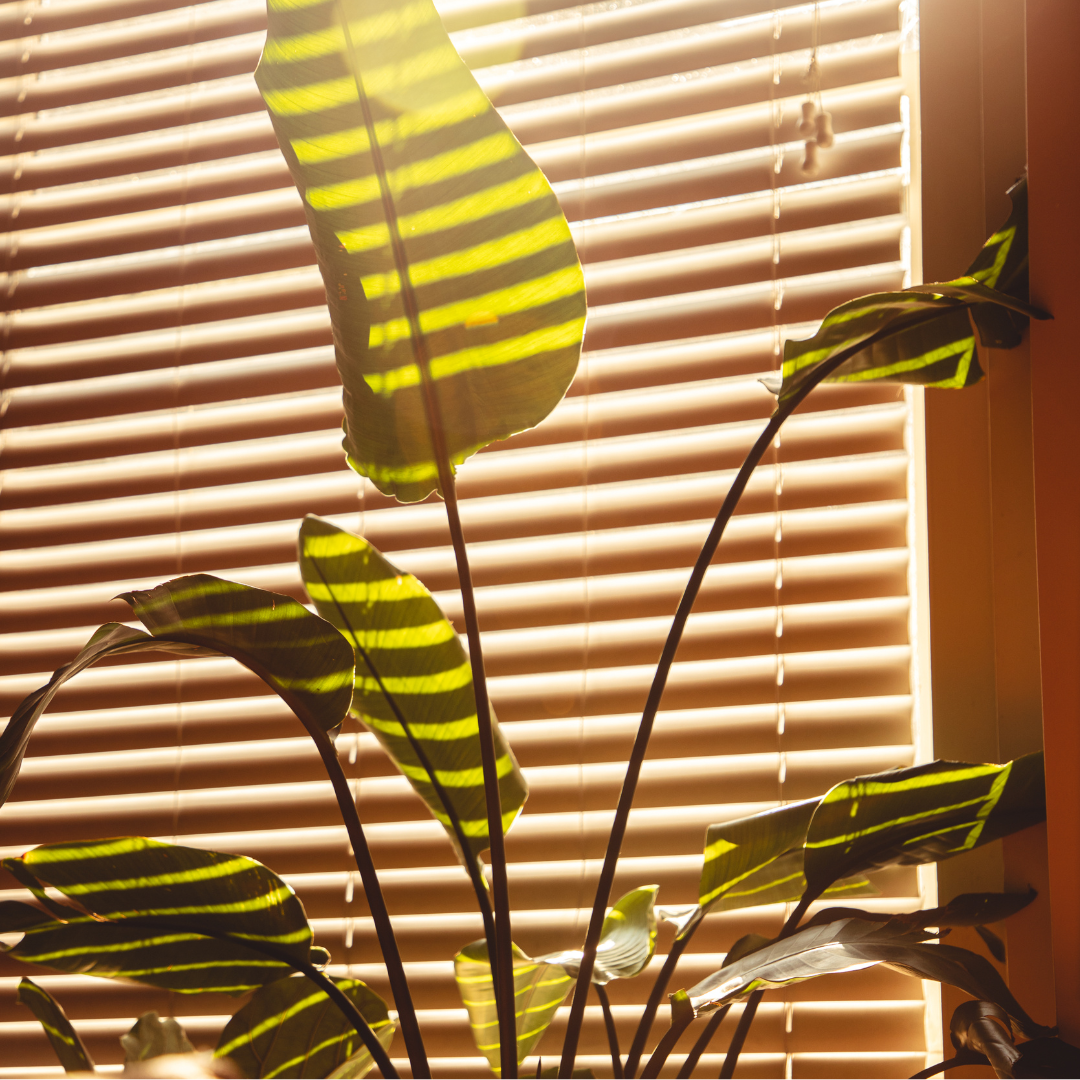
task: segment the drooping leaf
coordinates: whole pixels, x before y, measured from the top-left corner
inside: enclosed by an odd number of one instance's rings
[[[847,919],[821,926],[811,926],[747,954],[698,983],[688,991],[696,1015],[709,1012],[758,990],[784,986],[822,975],[853,971],[880,964],[919,978],[949,983],[972,995],[999,1004],[1030,1036],[1047,1033],[1023,1011],[993,966],[982,957],[965,949],[926,942],[927,932],[892,922],[883,925],[856,919]]]
[[[100,627],[72,661],[56,670],[47,684],[27,696],[16,708],[0,737],[0,806],[7,801],[15,784],[29,740],[35,725],[62,686],[74,676],[105,657],[152,647],[185,655],[195,654],[196,650],[178,643],[158,643],[143,632],[118,623],[109,623]]]
[[[942,860],[1045,820],[1045,799],[1042,754],[1038,752],[1002,765],[938,761],[905,769],[854,778],[832,787],[815,811],[807,834],[805,864],[807,890],[803,901],[819,896],[838,878],[899,863],[908,865]]]
[[[79,905],[64,911],[66,919],[49,915],[14,901],[0,905],[0,933],[23,931],[22,940],[4,950],[15,958],[62,971],[128,979],[185,993],[218,992],[240,994],[291,972],[290,960],[318,962],[325,953],[311,948],[312,932],[299,900],[289,886],[260,863],[244,857],[160,843],[139,837],[39,846],[18,859],[4,859],[4,867],[33,875],[40,885],[52,886]],[[274,957],[258,950],[259,945],[274,951]],[[233,935],[238,941],[213,935]]]
[[[845,303],[829,313],[812,339],[785,342],[781,399],[785,401],[817,366],[847,349],[858,349],[824,381],[843,382],[878,380],[915,383],[935,387],[964,387],[978,381],[983,373],[977,358],[972,320],[984,346],[1009,349],[1019,344],[1028,317],[1049,318],[1047,314],[1027,304],[1027,233],[1026,182],[1021,181],[1009,193],[1014,205],[1009,221],[989,239],[964,276],[951,282],[920,285],[901,292],[874,294]],[[885,331],[889,332],[880,340],[869,340]]]
[[[575,982],[562,966],[528,956],[515,945],[513,949],[518,1064],[532,1052]],[[501,1073],[499,1029],[491,970],[486,941],[482,939],[465,946],[454,958],[455,978],[462,1001],[467,1009],[474,1042],[497,1076]]]
[[[425,587],[416,578],[395,568],[367,540],[310,515],[302,524],[299,539],[299,562],[306,590],[323,618],[337,627],[356,648],[356,680],[351,714],[369,727],[458,847],[449,816],[405,730],[403,719],[433,770],[457,815],[473,856],[490,846],[474,688],[469,660],[455,631]],[[507,742],[495,722],[494,733],[504,830],[515,820],[527,798],[528,788]]]
[[[333,737],[339,728],[351,701],[354,670],[352,650],[339,633],[292,598],[204,574],[179,577],[147,591],[136,591],[122,595],[155,639],[187,643],[231,656],[260,676],[306,723],[311,722]]]
[[[62,1008],[48,992],[27,978],[21,978],[16,993],[16,1001],[27,1006],[41,1024],[50,1043],[65,1072],[94,1072],[95,1066],[80,1037],[71,1024]]]
[[[1013,1068],[1020,1056],[1012,1036],[1011,1022],[1008,1015],[1003,1009],[988,1001],[968,1000],[955,1009],[950,1022],[950,1035],[952,1043],[959,1050],[967,1050],[984,1055],[990,1063],[997,1076],[1011,1077],[1015,1075]]]
[[[724,910],[797,900],[806,888],[803,870],[803,846],[809,825],[819,800],[806,800],[772,809],[753,815],[709,826],[706,834],[705,857],[699,885],[699,904],[703,910]],[[877,891],[865,878],[855,877],[834,883],[830,895],[859,896],[876,895]]]
[[[141,1061],[165,1055],[193,1053],[195,1049],[183,1028],[175,1018],[171,1017],[162,1020],[155,1010],[141,1015],[129,1032],[119,1038],[125,1053],[125,1064]]]
[[[424,398],[426,369],[441,413],[448,455],[456,464],[491,442],[539,423],[561,399],[577,368],[585,314],[584,282],[567,225],[549,185],[499,117],[455,51],[430,0],[317,0],[308,3],[268,0],[268,35],[256,78],[292,176],[302,196],[327,294],[345,405],[345,446],[351,466],[387,493],[412,502],[435,490],[438,482]]]
[[[359,1078],[367,1074],[373,1064],[370,1052],[364,1047],[354,1027],[324,991],[302,976],[279,979],[260,988],[248,1003],[234,1015],[223,1031],[213,1056],[230,1059],[243,1077],[259,1079],[273,1077],[326,1077]],[[396,1029],[384,1001],[361,981],[352,979],[333,979],[334,983],[352,1000],[383,1046],[388,1049]]]
[[[655,900],[659,887],[652,885],[638,888],[620,898],[606,916],[601,930],[591,981],[602,986],[615,979],[635,977],[647,966],[654,953],[657,935],[657,919],[654,909]],[[574,977],[578,976],[583,950],[575,949],[546,954],[538,960],[558,964]]]

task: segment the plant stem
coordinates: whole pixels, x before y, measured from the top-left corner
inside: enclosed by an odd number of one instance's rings
[[[598,883],[565,1037],[559,1075],[564,1080],[571,1077],[584,1014],[585,1000],[595,961],[595,955],[636,788],[661,699],[688,618],[715,552],[753,471],[782,425],[816,385],[831,374],[848,359],[878,341],[941,316],[942,310],[919,312],[903,320],[897,320],[827,359],[805,374],[800,382],[781,397],[778,406],[749,452],[733,481],[698,557],[674,618],[657,667],[630,758]],[[956,310],[970,305],[951,305],[949,310]]]
[[[456,809],[431,763],[421,742],[415,737],[411,725],[398,704],[386,687],[368,652],[363,648],[343,606],[338,600],[317,559],[308,554],[310,560],[334,604],[339,616],[351,639],[354,649],[363,661],[404,732],[421,766],[426,772],[434,790],[449,819],[461,853],[461,857],[472,883],[482,918],[494,981],[496,977],[495,936],[494,920],[486,885],[481,874],[478,858],[473,855]]]
[[[759,1004],[764,994],[764,990],[757,990],[750,995],[745,1005],[719,1075],[720,1080],[728,1080],[732,1077],[743,1045]]]
[[[401,1027],[414,1077],[430,1077],[430,1070],[403,966],[381,888],[350,788],[330,739],[322,729],[313,725],[307,729],[314,740],[334,789],[337,800],[352,846],[368,906],[376,929]]]
[[[673,1009],[672,1023],[651,1056],[642,1072],[642,1080],[651,1080],[659,1076],[659,1072],[678,1040],[694,1018],[693,1011],[688,1009],[681,1015],[677,1015]]]
[[[715,1012],[710,1019],[677,1074],[678,1078],[689,1078],[729,1010],[731,1006],[727,1004]]]
[[[678,961],[702,921],[703,913],[701,917],[696,917],[674,941],[662,967],[656,978],[644,1010],[639,1022],[629,1051],[625,1068],[625,1076],[632,1078],[636,1076],[639,1063],[655,1016],[665,990],[670,981]]]
[[[610,1002],[604,986],[594,982],[593,986],[601,1004],[611,1057],[614,1080],[623,1080],[624,1074],[622,1064],[617,1032],[611,1011]]]
[[[330,998],[354,1027],[384,1077],[395,1078],[400,1077],[386,1051],[368,1023],[354,1003],[331,979],[309,962],[301,960],[285,951],[267,943],[246,937],[238,937],[227,933],[214,931],[201,926],[186,926],[172,922],[164,923],[147,920],[125,918],[112,920],[114,924],[122,924],[160,931],[165,926],[182,931],[229,942],[268,956],[302,973]]]

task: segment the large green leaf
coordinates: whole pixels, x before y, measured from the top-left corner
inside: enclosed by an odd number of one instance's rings
[[[702,910],[724,910],[797,900],[805,889],[803,845],[811,819],[820,800],[813,799],[789,804],[753,815],[709,826],[706,834],[705,857],[699,885],[699,904]],[[852,877],[833,883],[829,895],[852,896],[876,895],[877,891],[864,877]]]
[[[260,676],[307,723],[313,723],[333,737],[339,728],[351,701],[354,666],[352,650],[339,632],[290,597],[203,574],[180,577],[146,591],[135,591],[122,595],[155,639],[186,643],[231,656]]]
[[[635,889],[621,897],[607,914],[601,929],[591,981],[602,986],[615,979],[635,977],[647,966],[654,953],[657,935],[657,916],[654,910],[655,900],[659,887],[652,885]],[[539,960],[558,964],[576,978],[584,950],[572,949],[543,955]]]
[[[363,1045],[353,1025],[323,991],[301,976],[280,979],[260,988],[226,1025],[214,1053],[216,1058],[229,1058],[242,1077],[258,1079],[277,1077],[328,1077],[357,1078],[365,1076],[373,1064],[371,1054]],[[362,982],[352,979],[333,979],[334,983],[353,1001],[384,1047],[388,1049],[396,1029],[383,1000]]]
[[[351,714],[368,726],[458,846],[448,813],[417,750],[418,746],[457,816],[472,857],[490,845],[473,681],[469,661],[455,631],[425,587],[416,578],[395,568],[369,542],[324,520],[308,516],[299,531],[299,562],[306,590],[322,616],[344,633],[356,649],[356,678]],[[515,820],[527,798],[528,787],[497,723],[493,724],[504,830]]]
[[[424,397],[427,376],[442,416],[447,453],[457,463],[488,443],[537,424],[565,393],[577,367],[585,313],[584,283],[569,230],[551,188],[494,110],[456,53],[430,0],[268,0],[268,36],[256,77],[294,181],[301,193],[327,294],[345,405],[345,446],[350,464],[386,492],[408,502],[426,497],[438,484]]]
[[[41,1024],[53,1049],[66,1072],[94,1072],[95,1066],[80,1037],[71,1024],[62,1008],[48,992],[27,978],[22,978],[16,992],[16,1001],[27,1006]]]
[[[299,899],[285,882],[259,863],[246,857],[170,845],[137,836],[37,847],[18,859],[5,859],[3,865],[23,881],[29,876],[40,886],[51,886],[78,904],[78,908],[53,903],[54,916],[13,900],[0,905],[0,933],[23,931],[23,939],[5,950],[15,958],[59,970],[132,980],[186,993],[217,992],[239,994],[291,972],[291,961],[307,962],[325,958],[325,951],[312,948],[312,932]]]
[[[688,993],[696,1014],[707,1013],[756,991],[788,985],[822,975],[853,971],[880,964],[916,977],[949,983],[976,997],[997,1003],[1019,1022],[1028,1035],[1045,1033],[1023,1010],[992,965],[982,957],[965,949],[924,942],[932,934],[893,922],[879,924],[856,919],[847,919],[821,926],[812,926],[744,955],[691,988]]]
[[[1026,182],[1020,182],[1009,193],[1014,205],[1009,221],[989,239],[964,276],[951,282],[915,286],[905,291],[867,295],[833,308],[811,339],[785,342],[780,398],[786,401],[820,365],[845,350],[856,349],[825,381],[842,382],[885,380],[949,388],[969,386],[981,378],[972,321],[984,346],[1009,349],[1020,342],[1028,317],[1050,317],[1027,304],[1027,219]]]
[[[0,806],[8,799],[18,776],[28,743],[35,725],[62,686],[75,675],[108,656],[150,648],[178,653],[182,655],[200,654],[200,650],[178,643],[159,643],[141,631],[116,623],[108,623],[99,628],[72,661],[56,670],[49,682],[23,699],[13,713],[0,737]]]
[[[513,955],[518,1064],[533,1051],[556,1012],[575,982],[560,965],[529,957],[515,945]],[[487,943],[480,939],[464,947],[454,958],[455,978],[462,1001],[466,1008],[474,1041],[496,1075],[501,1075],[499,1027]]]
[[[808,885],[804,903],[821,895],[832,883],[845,876],[895,864],[914,864],[943,860],[1044,820],[1045,800],[1042,753],[1036,753],[1002,765],[943,761],[855,778],[834,786],[822,799],[811,820],[806,841],[805,870]]]

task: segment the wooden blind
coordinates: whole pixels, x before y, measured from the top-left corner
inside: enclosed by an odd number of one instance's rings
[[[757,378],[776,368],[783,337],[804,335],[839,301],[905,283],[908,185],[899,0],[832,0],[775,7],[763,0],[622,0],[567,7],[564,0],[444,0],[439,7],[462,55],[556,189],[580,247],[590,304],[585,357],[569,395],[544,424],[476,456],[459,473],[495,709],[531,783],[531,800],[507,839],[516,942],[531,953],[579,945],[638,713],[687,572],[733,474],[774,403]],[[0,217],[4,223],[0,691],[5,716],[104,621],[131,617],[118,592],[202,570],[304,598],[293,556],[299,516],[313,511],[359,531],[429,586],[460,629],[460,601],[442,505],[395,506],[344,466],[340,398],[323,291],[301,210],[252,79],[266,21],[262,0],[25,0],[0,5]],[[693,902],[707,824],[821,792],[837,780],[914,760],[908,553],[911,404],[894,386],[818,388],[754,476],[707,579],[668,686],[631,822],[615,893],[659,882],[661,903]],[[337,974],[349,970],[389,996],[373,932],[329,786],[310,743],[283,703],[230,659],[102,665],[73,680],[38,727],[12,801],[0,810],[0,850],[14,855],[37,843],[135,833],[255,856],[296,887]],[[485,1076],[452,980],[452,953],[483,933],[470,889],[443,833],[367,733],[346,729],[338,744],[375,851],[436,1076]],[[760,1010],[740,1069],[747,1076],[908,1076],[925,1061],[921,983],[874,968],[773,993]],[[146,1009],[178,1015],[196,1043],[213,1046],[234,1000],[173,995],[82,977],[42,975],[101,1064],[117,1066],[120,1034]],[[59,1075],[41,1030],[13,996],[22,966],[0,957],[0,1076]],[[710,916],[681,963],[673,989],[705,977],[744,932],[777,933],[784,911],[774,907]],[[807,176],[798,124],[812,53],[837,139]],[[625,1052],[651,980],[650,974],[610,988]],[[611,1075],[600,1015],[589,1007],[580,1063]],[[917,905],[914,873],[879,874],[883,905]],[[727,1024],[696,1074],[717,1075]],[[554,1065],[564,1022],[558,1018],[539,1052]]]

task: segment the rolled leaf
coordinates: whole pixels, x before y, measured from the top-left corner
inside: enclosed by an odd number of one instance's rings
[[[659,886],[651,885],[633,890],[619,899],[606,916],[601,930],[591,982],[604,986],[614,979],[635,977],[647,966],[654,953],[657,935],[657,917],[653,907]],[[584,951],[576,949],[546,954],[538,960],[558,964],[576,978]]]
[[[231,656],[253,671],[284,699],[304,722],[315,725],[332,736],[337,733],[351,700],[354,671],[352,650],[334,628],[289,597],[201,573],[175,579],[147,591],[135,591],[122,595],[155,639],[186,643]]]
[[[699,885],[699,904],[703,910],[730,910],[744,907],[798,900],[806,886],[803,870],[803,846],[809,825],[819,800],[807,800],[789,804],[753,815],[709,826],[706,834],[705,857]],[[830,895],[860,896],[876,895],[877,891],[865,878],[858,877],[835,882]]]
[[[17,959],[62,971],[128,979],[185,993],[218,992],[240,994],[291,972],[290,960],[309,962],[326,955],[312,948],[312,932],[299,899],[285,882],[259,863],[244,857],[165,844],[137,837],[37,847],[20,858],[3,860],[6,868],[32,874],[39,884],[51,886],[79,904],[60,919],[17,901],[0,904],[0,933],[23,931],[22,940],[4,950]],[[273,957],[257,950],[259,944],[274,951]]]
[[[299,531],[299,562],[305,587],[321,616],[340,630],[356,649],[356,676],[351,714],[369,727],[458,847],[449,814],[412,742],[418,743],[458,818],[473,858],[490,846],[474,688],[469,660],[455,631],[425,587],[416,578],[394,567],[367,541],[324,520],[308,516]],[[514,822],[528,796],[528,786],[504,737],[495,722],[494,733],[504,831]]]
[[[99,628],[72,661],[56,670],[47,684],[27,696],[16,708],[0,737],[0,805],[7,801],[14,787],[31,734],[36,723],[62,686],[75,675],[106,657],[149,647],[186,655],[196,654],[201,651],[176,643],[158,643],[143,632],[118,623],[108,623]]]
[[[536,1046],[560,1005],[575,982],[560,965],[529,957],[515,945],[513,951],[517,1045],[517,1057],[519,1065]],[[496,1075],[501,1075],[499,1027],[490,965],[486,940],[479,940],[463,948],[454,958],[455,978],[462,1001],[466,1008],[474,1041]]]
[[[323,991],[306,978],[300,976],[280,979],[260,988],[226,1025],[213,1055],[217,1058],[228,1058],[245,1078],[291,1077],[328,1077],[357,1078],[365,1076],[373,1064],[371,1056],[351,1023]],[[383,1000],[362,982],[352,979],[333,979],[334,983],[352,1000],[383,1046],[388,1049],[396,1029]]]
[[[1009,193],[1014,205],[1009,221],[989,239],[964,276],[951,282],[920,285],[901,292],[874,294],[845,303],[829,313],[812,339],[785,342],[781,399],[785,401],[817,366],[844,351],[855,350],[825,381],[846,382],[881,380],[951,388],[969,386],[983,377],[976,349],[973,322],[985,347],[1011,348],[1019,344],[1028,317],[1049,318],[1047,314],[1027,304],[1027,235],[1026,182],[1021,181]]]
[[[905,769],[858,777],[835,786],[826,794],[812,816],[805,847],[806,902],[818,896],[841,877],[896,864],[909,865],[945,859],[1046,819],[1042,753],[1037,753],[1001,765],[938,761]]]
[[[80,1037],[71,1024],[62,1008],[48,992],[27,978],[21,978],[16,993],[16,1001],[27,1006],[41,1024],[52,1047],[65,1072],[94,1072],[95,1066]]]
[[[424,397],[427,380],[438,402],[449,458],[456,464],[487,444],[539,423],[562,397],[577,368],[585,314],[584,282],[567,224],[551,188],[486,98],[449,40],[431,0],[325,0],[308,3],[268,0],[268,36],[255,76],[294,181],[301,194],[326,289],[345,404],[345,447],[351,467],[403,501],[421,500],[439,484]]]

